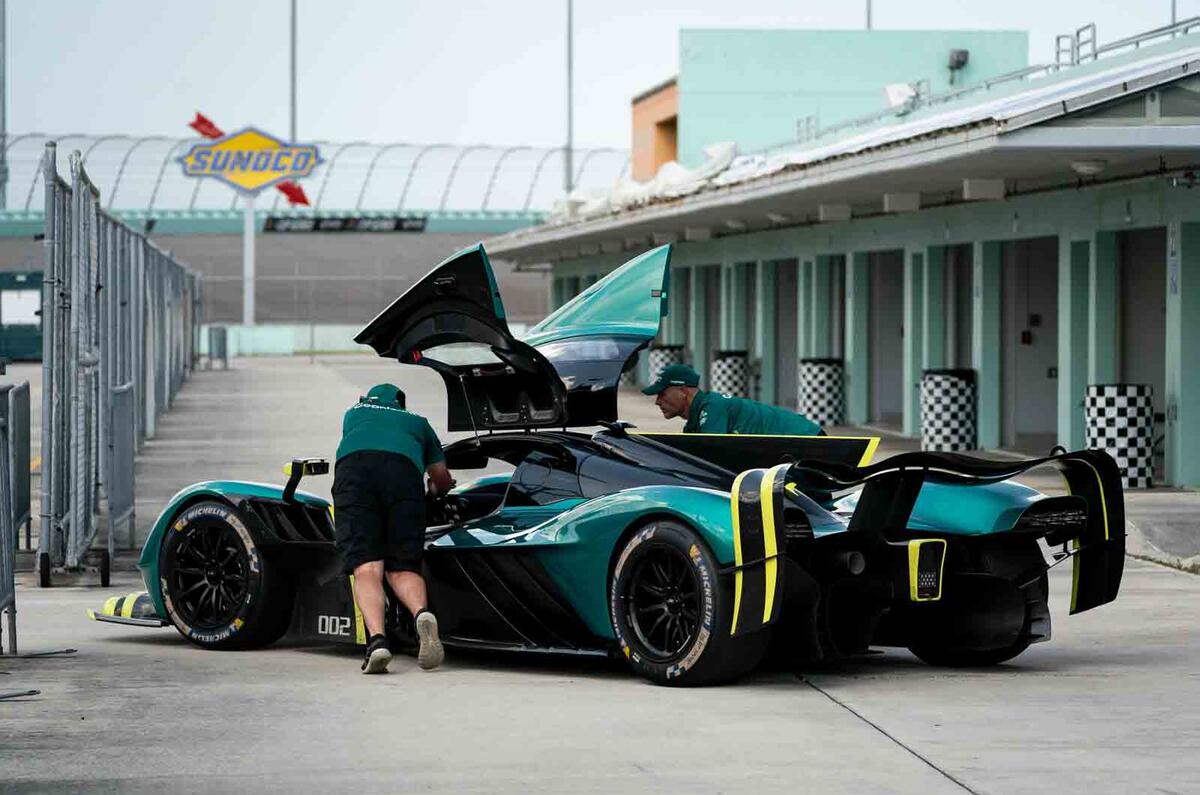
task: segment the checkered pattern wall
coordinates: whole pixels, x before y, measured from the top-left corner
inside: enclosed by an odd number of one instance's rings
[[[743,350],[715,351],[713,360],[710,365],[709,380],[709,387],[711,391],[736,397],[748,397],[749,379],[748,354]]]
[[[648,354],[649,384],[657,381],[663,369],[673,364],[685,364],[684,347],[680,345],[662,345],[651,347]]]
[[[797,412],[822,426],[840,425],[844,423],[844,376],[843,364],[840,360],[828,359],[801,359],[798,375],[798,397]]]
[[[1142,384],[1088,385],[1085,402],[1087,448],[1103,450],[1113,457],[1123,473],[1125,487],[1146,488],[1152,484],[1154,419],[1153,387]]]
[[[921,425],[921,449],[928,451],[956,451],[976,449],[976,389],[973,371],[927,371],[923,374],[920,391]]]

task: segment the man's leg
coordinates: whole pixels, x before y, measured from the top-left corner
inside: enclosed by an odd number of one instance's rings
[[[362,615],[369,636],[384,634],[384,625],[385,599],[383,587],[384,564],[381,559],[364,563],[354,568],[354,598]]]
[[[427,595],[426,586],[423,578],[420,574],[410,571],[390,571],[385,573],[393,592],[414,617],[422,610],[427,609]]]
[[[433,613],[427,609],[427,599],[426,586],[422,576],[414,571],[388,571],[386,575],[392,590],[414,617],[414,625],[419,644],[418,661],[420,667],[427,670],[438,667],[444,661],[444,650],[439,637],[437,621]]]

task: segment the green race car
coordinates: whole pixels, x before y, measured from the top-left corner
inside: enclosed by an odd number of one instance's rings
[[[769,659],[794,667],[865,652],[873,646],[905,647],[932,664],[979,665],[1001,662],[1050,637],[1046,544],[1056,559],[1073,556],[1072,613],[1114,600],[1124,565],[1123,495],[1115,463],[1102,452],[1084,451],[1019,462],[997,462],[953,454],[909,453],[871,464],[877,440],[869,437],[770,437],[639,433],[617,419],[617,381],[658,333],[666,308],[669,245],[638,256],[583,292],[518,339],[511,333],[485,250],[476,245],[441,263],[364,328],[355,340],[400,363],[432,367],[446,382],[449,429],[475,432],[444,449],[451,471],[483,473],[430,507],[424,571],[445,644],[452,647],[617,656],[654,683],[685,685],[730,681]],[[173,625],[192,642],[208,649],[259,648],[283,636],[363,644],[365,631],[334,550],[330,504],[295,488],[302,477],[328,471],[324,460],[297,459],[286,487],[227,481],[198,483],[179,492],[160,514],[138,561],[148,592],[109,600],[94,619],[151,626]],[[1060,469],[1070,494],[1053,498],[1008,480],[1039,464]],[[405,610],[391,606],[388,629],[397,645],[413,644],[412,624]]]

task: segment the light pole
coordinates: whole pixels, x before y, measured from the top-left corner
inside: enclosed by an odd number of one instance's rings
[[[0,0],[0,210],[6,209],[6,198],[8,178],[7,154],[6,95],[6,60],[7,52],[6,29],[6,0]]]
[[[566,76],[567,97],[566,108],[566,142],[564,150],[564,193],[569,195],[573,188],[573,52],[573,0],[567,0],[567,29]]]
[[[294,144],[297,139],[296,121],[297,99],[296,65],[297,57],[297,0],[291,0],[290,5],[291,12],[290,17],[290,119],[289,128],[290,142]]]

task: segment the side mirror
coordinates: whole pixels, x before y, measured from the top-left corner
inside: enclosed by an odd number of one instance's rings
[[[306,458],[304,459],[293,459],[290,463],[285,465],[283,470],[285,474],[289,476],[289,480],[285,486],[282,498],[285,502],[295,502],[294,495],[297,487],[304,476],[309,475],[323,475],[329,473],[329,463],[327,459],[319,458]]]

